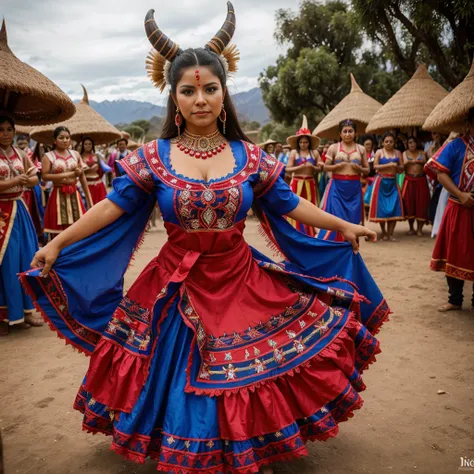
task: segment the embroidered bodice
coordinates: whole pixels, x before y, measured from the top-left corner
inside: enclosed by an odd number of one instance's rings
[[[345,163],[355,163],[360,165],[362,161],[362,157],[358,145],[355,149],[348,153],[343,150],[342,146],[342,142],[340,142],[338,147],[338,151],[334,159],[334,164]]]
[[[13,147],[14,154],[8,158],[0,152],[0,180],[8,180],[12,179],[21,174],[25,173],[24,165],[19,152]],[[16,186],[8,189],[6,192],[8,194],[17,193],[22,191],[22,186]]]
[[[51,173],[56,174],[63,173],[69,171],[73,171],[77,168],[78,164],[78,159],[70,151],[68,157],[64,157],[60,156],[54,151],[46,154],[46,155],[51,163]]]
[[[94,154],[90,154],[84,161],[85,164],[90,168],[95,165],[99,165],[100,164],[98,156]],[[97,169],[96,171],[86,170],[86,176],[88,180],[93,180],[99,178],[99,172]]]
[[[416,158],[410,157],[407,153],[406,155],[407,161],[414,163],[421,161],[423,161],[423,156],[421,152],[420,152]]]
[[[316,164],[316,162],[312,154],[308,156],[297,156],[295,159],[295,166],[299,166],[302,165],[306,163],[310,163],[315,166]]]
[[[384,164],[395,163],[399,163],[399,157],[389,157],[381,156],[379,160],[379,162],[382,166]]]
[[[271,202],[280,213],[285,214],[294,209],[299,201],[280,176],[285,166],[274,158],[270,157],[257,147],[245,142],[229,142],[236,162],[234,171],[221,178],[207,181],[188,178],[175,172],[170,165],[170,140],[156,140],[145,145],[122,160],[120,164],[127,175],[114,180],[113,200],[124,209],[133,211],[138,202],[151,194],[157,199],[168,233],[178,228],[187,233],[202,232],[225,232],[234,231],[241,237],[243,230],[243,223],[254,198],[266,199]],[[228,246],[234,245],[231,237]]]

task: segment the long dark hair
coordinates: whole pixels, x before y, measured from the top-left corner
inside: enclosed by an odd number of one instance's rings
[[[209,67],[213,74],[218,77],[225,94],[224,99],[224,109],[226,113],[226,131],[224,135],[222,122],[218,119],[217,124],[220,132],[229,140],[233,140],[237,141],[242,140],[251,142],[240,127],[235,109],[226,87],[226,73],[223,64],[216,53],[203,48],[190,48],[181,53],[173,60],[169,74],[169,79],[172,93],[176,96],[176,87],[185,69],[198,66]],[[167,139],[178,137],[178,128],[175,123],[176,106],[170,93],[168,98],[166,118],[160,138]],[[184,130],[185,124],[185,118],[180,130]]]
[[[8,122],[10,126],[14,129],[15,129],[15,124],[14,120],[11,116],[5,115],[0,115],[0,123]]]
[[[83,138],[81,145],[80,153],[81,155],[82,156],[85,150],[84,145],[85,141],[89,140],[92,144],[92,153],[95,153],[95,144],[93,140],[89,137],[87,137],[87,136]]]

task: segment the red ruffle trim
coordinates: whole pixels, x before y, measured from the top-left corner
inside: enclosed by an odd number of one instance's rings
[[[288,461],[308,455],[305,445],[308,441],[324,441],[337,436],[339,428],[338,424],[354,417],[354,411],[362,407],[363,401],[354,389],[350,389],[338,402],[334,408],[322,419],[314,423],[301,426],[300,430],[289,438],[284,438],[280,441],[271,442],[261,448],[255,447],[241,453],[224,453],[219,450],[204,452],[191,452],[178,450],[163,446],[162,440],[173,434],[161,433],[161,439],[152,439],[148,436],[138,434],[126,435],[115,430],[108,419],[100,417],[89,410],[82,400],[76,401],[74,408],[85,414],[85,421],[94,419],[96,423],[95,428],[83,423],[83,430],[93,434],[102,433],[113,437],[111,449],[128,460],[138,463],[143,464],[147,457],[158,461],[157,470],[178,474],[220,474],[224,473],[235,474],[250,474],[257,473],[263,466],[277,462]],[[178,465],[182,460],[186,460],[186,465]],[[202,440],[202,444],[207,444],[209,440]],[[134,451],[133,447],[138,448],[141,452]],[[174,463],[170,463],[169,459],[173,459]],[[215,461],[213,466],[207,465]]]
[[[236,440],[244,440],[280,429],[281,426],[287,426],[296,420],[311,416],[340,394],[351,383],[354,390],[358,392],[365,390],[365,386],[360,375],[363,369],[375,361],[375,356],[381,352],[378,343],[369,333],[356,350],[354,340],[362,325],[351,315],[346,326],[332,343],[312,359],[290,371],[273,378],[245,388],[225,391],[223,396],[218,399],[218,412],[221,436],[225,439]],[[271,417],[262,417],[261,413],[272,413]],[[361,368],[358,372],[354,372],[355,363]],[[210,396],[204,390],[197,394]]]
[[[107,406],[111,410],[129,413],[133,408],[146,379],[149,362],[149,358],[145,358],[127,351],[122,347],[103,337],[97,345],[88,370],[85,385],[85,389],[99,402]]]

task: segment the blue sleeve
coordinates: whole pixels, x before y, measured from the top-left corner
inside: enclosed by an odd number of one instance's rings
[[[300,198],[292,192],[290,188],[283,178],[285,167],[281,162],[263,153],[262,154],[259,165],[258,180],[254,187],[254,193],[256,198],[264,203],[275,212],[281,215],[285,215],[291,212],[298,206]]]
[[[108,199],[116,204],[128,214],[132,214],[138,209],[145,205],[150,195],[135,183],[129,176],[125,174],[113,180],[113,189],[107,196]]]
[[[440,150],[438,155],[438,153],[434,155],[433,159],[437,162],[439,170],[449,174],[456,171],[454,169],[455,160],[458,154],[458,146],[457,140],[453,140]]]

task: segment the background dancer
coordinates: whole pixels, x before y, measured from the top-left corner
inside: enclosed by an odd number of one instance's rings
[[[326,160],[323,171],[332,173],[332,177],[326,189],[321,206],[323,210],[355,224],[364,223],[364,209],[361,182],[361,176],[368,174],[369,170],[366,151],[364,147],[356,143],[356,124],[351,120],[344,120],[339,123],[339,129],[341,141],[330,146],[326,154]],[[318,238],[342,240],[342,236],[322,231],[318,234]]]
[[[382,232],[381,239],[384,241],[395,241],[393,234],[397,221],[404,220],[403,206],[400,189],[396,179],[398,173],[403,171],[403,165],[401,153],[394,148],[395,142],[395,135],[391,132],[386,132],[383,136],[383,147],[375,153],[374,168],[378,174],[374,183],[369,212],[369,218],[371,222],[379,222]]]
[[[42,181],[52,181],[54,187],[49,197],[45,213],[44,223],[45,231],[51,239],[77,221],[86,211],[77,187],[79,179],[85,194],[88,207],[92,207],[92,202],[83,170],[84,166],[80,154],[70,149],[71,141],[70,132],[66,126],[58,126],[53,133],[55,149],[45,154],[42,160]]]
[[[102,180],[103,174],[100,157],[96,154],[94,141],[90,138],[87,137],[83,139],[81,150],[81,157],[84,164],[88,167],[84,170],[93,206],[105,198],[107,193],[106,190],[105,185]]]
[[[286,172],[291,176],[290,186],[293,192],[297,195],[304,198],[315,205],[319,205],[320,198],[316,184],[315,174],[322,170],[322,163],[317,149],[320,141],[319,138],[312,135],[308,127],[306,116],[303,116],[302,126],[294,136],[287,138],[287,142],[292,150],[290,154],[286,168]],[[316,236],[316,230],[290,218],[289,221],[295,228],[301,232],[311,236]]]
[[[423,236],[422,230],[424,225],[428,220],[428,209],[431,197],[426,175],[423,170],[426,161],[426,155],[422,150],[414,136],[409,136],[407,143],[408,148],[402,155],[405,172],[405,177],[402,191],[405,219],[408,219],[410,228],[408,235],[415,235],[414,223],[416,219],[417,224],[416,235]]]
[[[32,301],[20,284],[17,274],[27,270],[29,266],[28,260],[34,255],[38,248],[37,236],[28,210],[21,198],[24,188],[31,188],[38,183],[35,167],[25,152],[13,146],[15,132],[13,117],[0,114],[0,336],[7,335],[10,327],[28,328],[42,325],[41,318],[35,315]]]

